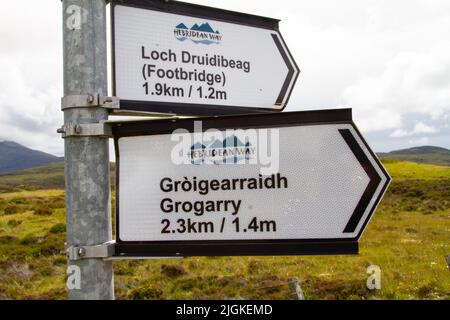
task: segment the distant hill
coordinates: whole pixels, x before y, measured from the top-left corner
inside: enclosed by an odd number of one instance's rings
[[[64,157],[59,157],[40,151],[30,149],[24,146],[14,142],[10,141],[2,141],[0,144],[0,173],[14,172],[16,171],[44,165],[63,161]]]
[[[450,150],[441,147],[429,146],[423,146],[421,147],[415,147],[407,149],[403,149],[394,151],[392,151],[388,154],[402,154],[407,155],[405,154],[411,155],[432,154],[445,154],[450,155]]]
[[[392,151],[388,153],[378,153],[378,156],[383,160],[397,160],[410,161],[420,163],[426,163],[438,165],[450,166],[450,150],[444,148],[432,146],[422,146],[420,147],[415,147],[411,148]]]
[[[58,162],[39,167],[18,171],[12,173],[0,174],[0,193],[24,190],[49,189],[64,189],[65,184],[64,175],[64,162]]]
[[[14,172],[12,173],[0,174],[0,193],[11,192],[23,190],[50,189],[64,189],[65,185],[64,170],[64,162],[58,162],[56,163],[52,163],[47,165]],[[114,189],[115,177],[115,163],[110,163],[111,173],[111,180],[112,186]]]

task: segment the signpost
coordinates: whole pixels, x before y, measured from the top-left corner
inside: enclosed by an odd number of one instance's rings
[[[106,19],[105,0],[63,0],[64,69],[64,92],[66,100],[77,100],[78,102],[67,108],[63,105],[64,117],[64,126],[59,131],[65,139],[65,175],[67,242],[68,247],[101,245],[112,239],[109,168],[109,143],[107,135],[101,135],[88,130],[84,132],[83,128],[88,128],[108,119],[108,110],[94,101],[94,95],[107,95],[106,32]],[[81,260],[69,259],[68,277],[73,279],[73,285],[69,287],[69,298],[76,300],[81,299],[114,299],[114,286],[112,262],[98,258],[86,256]]]
[[[353,123],[350,110],[278,113],[284,109],[300,72],[278,30],[278,20],[172,1],[112,0],[113,80],[114,97],[107,97],[106,34],[106,0],[63,0],[64,54],[64,125],[59,131],[65,140],[65,162],[69,299],[114,299],[112,259],[139,257],[173,257],[199,255],[279,255],[302,254],[350,254],[358,252],[358,240],[388,185],[390,178]],[[111,224],[108,140],[114,136],[117,165],[117,223],[116,242],[112,241]],[[130,113],[175,113],[179,115],[209,115],[215,117],[108,123],[108,116],[111,111]]]
[[[391,179],[353,124],[350,109],[261,115],[234,116],[215,118],[187,119],[113,124],[116,149],[117,169],[117,237],[116,256],[258,255],[321,254],[358,253],[358,240]]]
[[[278,20],[178,2],[121,0],[112,2],[113,64],[114,95],[121,99],[120,109],[144,112],[162,112],[191,115],[205,115],[236,114],[275,111],[282,111],[286,106],[295,83],[299,74],[299,70],[278,30]]]

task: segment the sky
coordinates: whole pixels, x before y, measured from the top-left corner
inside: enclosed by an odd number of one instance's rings
[[[379,152],[424,145],[432,145],[450,148],[450,0],[398,0],[394,1],[374,0],[324,0],[306,1],[280,0],[276,1],[260,0],[192,0],[193,3],[281,19],[280,30],[300,69],[301,73],[286,111],[344,108],[352,108],[355,122],[373,149]],[[0,29],[0,140],[12,140],[31,148],[63,156],[63,140],[55,131],[64,122],[59,102],[62,96],[62,6],[59,0],[16,0],[3,3]]]

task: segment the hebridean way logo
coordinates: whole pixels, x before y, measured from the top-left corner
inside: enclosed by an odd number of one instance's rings
[[[191,163],[196,165],[205,164],[236,164],[244,161],[248,161],[254,157],[256,153],[256,149],[249,141],[245,144],[238,138],[234,135],[233,135],[221,141],[217,139],[208,146],[198,142],[192,145],[188,154]]]
[[[222,40],[222,36],[219,31],[213,29],[207,22],[200,25],[194,24],[190,29],[183,23],[178,24],[175,28],[174,31],[175,38],[180,41],[184,41],[188,40],[188,39],[197,44],[204,44],[208,45],[213,44],[219,44]]]

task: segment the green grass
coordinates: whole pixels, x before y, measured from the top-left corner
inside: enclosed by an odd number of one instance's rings
[[[360,254],[356,256],[237,257],[192,257],[184,259],[171,259],[142,261],[130,260],[114,262],[116,298],[124,299],[291,299],[287,281],[293,277],[298,277],[307,299],[450,299],[450,271],[444,258],[450,251],[450,168],[431,165],[394,161],[386,161],[385,166],[393,178],[392,184],[360,241]],[[64,191],[48,189],[38,190],[21,189],[16,186],[13,192],[0,194],[0,299],[66,299],[65,280],[66,258],[58,254],[65,242],[65,226]],[[373,264],[380,266],[382,273],[382,289],[374,292],[366,289],[367,267]],[[45,209],[41,215],[39,209]]]
[[[431,164],[446,166],[450,166],[450,154],[436,153],[431,153],[429,154],[381,154],[380,157],[383,161],[395,160],[398,161],[404,161],[420,163]]]
[[[432,180],[443,179],[450,179],[450,167],[434,165],[426,164],[421,164],[412,162],[408,162],[395,160],[387,160],[382,162],[383,163],[388,172],[394,177],[396,181],[406,179]]]

